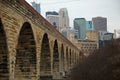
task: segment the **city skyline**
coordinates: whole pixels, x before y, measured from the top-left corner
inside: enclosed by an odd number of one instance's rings
[[[120,7],[119,5],[120,1],[118,0],[108,0],[110,1],[106,0],[73,0],[75,1],[71,0],[61,0],[59,1],[55,0],[47,1],[49,0],[40,1],[36,0],[37,4],[38,3],[41,3],[41,12],[42,16],[46,17],[45,16],[45,12],[50,11],[56,11],[58,12],[60,8],[67,8],[69,17],[70,19],[70,27],[73,27],[73,22],[74,18],[85,18],[87,20],[92,20],[93,17],[99,17],[97,16],[106,17],[107,19],[107,21],[108,31],[113,32],[115,28],[116,29],[120,29],[120,25],[119,20],[120,22],[120,15],[119,17],[120,11],[119,12]],[[25,0],[30,3],[30,2],[35,1],[35,0]]]
[[[59,11],[53,10],[57,12],[50,12],[51,10],[47,12],[45,16],[49,18],[51,23],[51,25],[44,17],[37,12],[37,8],[33,8],[33,7],[37,7],[37,5],[30,6],[25,0],[1,0],[0,3],[0,80],[81,80],[79,79],[88,80],[88,79],[95,80],[120,80],[120,66],[119,68],[120,60],[120,34],[118,38],[116,34],[117,33],[111,33],[106,31],[106,18],[105,16],[104,20],[97,16],[97,20],[93,21],[93,23],[96,21],[100,28],[102,28],[103,29],[99,29],[91,30],[93,26],[91,21],[87,23],[87,18],[80,17],[74,18],[76,27],[73,27],[76,29],[70,29],[68,20],[69,22],[68,12],[66,8],[60,8],[59,13],[57,13]],[[64,28],[60,31],[55,28],[57,25],[57,20],[59,24],[63,23],[60,27]],[[64,2],[68,2],[69,3],[79,1],[77,0],[69,0],[69,2],[66,0]],[[81,35],[80,36],[80,38],[75,39],[75,34]],[[63,0],[58,0],[62,2],[57,3],[56,1],[56,4],[62,3],[63,4]],[[78,9],[76,12],[83,11]],[[75,11],[73,10],[72,9],[71,13]],[[71,17],[76,17],[76,15],[75,15]],[[88,31],[86,31],[86,26],[87,28]],[[61,17],[61,19],[57,18]]]

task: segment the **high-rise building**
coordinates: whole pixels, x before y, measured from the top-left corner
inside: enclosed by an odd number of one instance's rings
[[[33,8],[39,13],[41,13],[40,3],[32,2],[31,3]]]
[[[86,22],[85,18],[75,18],[74,20],[74,24],[75,34],[75,38],[78,39],[85,39],[86,29]]]
[[[59,31],[60,24],[59,26],[60,22],[59,17],[60,19],[60,17],[58,13],[54,11],[52,12],[46,12],[46,18],[54,27],[55,25],[55,29],[56,27]]]
[[[86,21],[86,30],[94,30],[92,21]]]
[[[63,30],[67,27],[69,27],[69,19],[68,12],[66,8],[62,8],[59,10],[60,20],[60,30],[62,31]]]
[[[62,34],[68,39],[70,40],[70,33],[74,31],[70,28],[72,27],[66,27],[63,31],[62,29]]]
[[[101,17],[95,17],[93,18],[92,18],[94,29],[97,31],[107,31],[107,18]]]

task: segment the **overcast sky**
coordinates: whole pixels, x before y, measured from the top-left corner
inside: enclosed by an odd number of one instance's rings
[[[74,18],[86,18],[86,20],[91,20],[93,16],[94,17],[100,16],[102,17],[106,17],[107,19],[108,25],[107,23],[108,29],[109,32],[113,32],[115,28],[116,29],[120,29],[120,0],[25,0],[28,2],[36,1],[36,2],[41,4],[41,13],[45,18],[45,12],[48,11],[56,11],[58,12],[60,8],[67,8],[69,17],[70,19],[70,27],[73,27],[73,22]]]

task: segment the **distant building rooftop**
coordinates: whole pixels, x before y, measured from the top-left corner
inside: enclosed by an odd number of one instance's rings
[[[53,11],[48,11],[47,13],[46,11],[46,16],[49,15],[60,15],[55,11],[51,12]]]
[[[75,20],[80,20],[81,19],[85,20],[85,18],[75,18]]]

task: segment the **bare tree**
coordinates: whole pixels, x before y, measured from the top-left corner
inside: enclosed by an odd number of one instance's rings
[[[72,69],[71,73],[69,77],[70,77],[70,80],[120,80],[120,39],[116,40],[114,40],[109,42],[109,44],[102,48],[96,51],[85,60],[74,68],[75,69]]]

